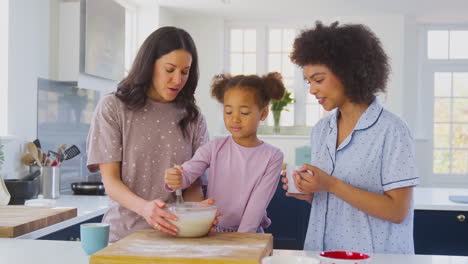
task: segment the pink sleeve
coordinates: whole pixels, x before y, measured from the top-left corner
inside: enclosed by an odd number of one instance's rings
[[[193,149],[192,157],[198,149],[209,141],[209,135],[207,127],[206,120],[203,114],[201,112],[197,121],[198,122],[195,122],[194,132],[194,136],[192,144],[192,151]],[[207,177],[207,173],[203,173],[199,179],[198,178],[198,183],[199,183],[203,185],[207,185],[208,180]]]
[[[91,124],[87,139],[87,153],[88,155],[87,166],[90,172],[95,172],[99,170],[99,164],[103,163],[116,162],[122,161],[122,132],[121,123],[118,112],[118,108],[115,101],[114,95],[109,95],[102,99],[97,106],[94,112]]]
[[[215,145],[211,142],[206,144],[199,147],[194,156],[190,160],[183,163],[182,167],[184,171],[182,175],[183,176],[182,189],[189,187],[193,183],[201,176],[202,176],[210,165],[212,148]]]
[[[266,210],[274,194],[280,179],[280,174],[283,161],[283,153],[278,150],[273,157],[265,173],[253,191],[241,220],[238,230],[240,232],[255,233],[265,215]]]

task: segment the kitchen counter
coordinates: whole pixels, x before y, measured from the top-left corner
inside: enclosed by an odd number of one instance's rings
[[[0,263],[19,264],[44,263],[53,264],[85,264],[89,263],[89,258],[81,248],[80,242],[64,241],[34,240],[12,239],[0,238]],[[373,264],[392,264],[396,263],[413,264],[429,263],[434,264],[445,264],[449,263],[468,264],[468,257],[441,256],[421,255],[407,255],[385,254],[371,254]],[[272,255],[296,255],[317,256],[317,252],[305,251],[283,250],[274,250]]]
[[[59,199],[35,199],[26,201],[25,205],[32,206],[42,206],[65,207],[70,207],[77,208],[77,217],[37,230],[21,236],[15,237],[18,239],[35,239],[49,234],[54,232],[71,226],[95,217],[104,214],[107,210],[110,198],[107,196],[98,196],[76,195],[61,195]]]
[[[468,189],[456,188],[432,188],[416,187],[414,193],[414,206],[415,210],[430,210],[453,211],[468,211],[468,203],[456,203],[449,200],[449,195],[459,195],[468,196]]]
[[[17,237],[21,239],[35,239],[76,224],[87,220],[105,213],[108,207],[108,203],[110,199],[108,196],[65,195],[62,194],[59,199],[35,199],[26,201],[26,205],[54,206],[61,207],[74,207],[78,209],[78,213],[77,217],[70,219],[36,231]],[[414,200],[415,210],[432,210],[455,211],[468,211],[468,204],[456,203],[449,200],[449,195],[468,195],[468,189],[444,188],[430,188],[416,187],[414,193]]]

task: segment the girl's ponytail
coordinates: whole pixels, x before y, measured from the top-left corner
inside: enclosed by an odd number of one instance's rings
[[[282,99],[285,94],[286,90],[286,89],[282,80],[282,77],[280,73],[276,72],[270,72],[262,77],[262,79],[264,84],[264,88],[265,96],[269,99],[266,101],[274,100],[278,100]]]
[[[212,97],[216,98],[220,103],[223,103],[224,98],[224,94],[227,88],[227,85],[232,78],[233,77],[229,74],[219,74],[214,77],[212,81],[211,88],[211,93]]]

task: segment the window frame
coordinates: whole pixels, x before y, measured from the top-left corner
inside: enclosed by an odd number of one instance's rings
[[[299,32],[305,25],[300,25],[293,23],[282,23],[260,22],[242,22],[230,21],[225,24],[224,52],[223,50],[224,62],[224,72],[229,72],[230,68],[230,31],[233,29],[255,29],[257,33],[256,38],[257,67],[256,74],[261,75],[268,73],[268,60],[269,44],[268,33],[269,29],[294,29]],[[294,87],[295,100],[294,107],[294,125],[292,126],[282,127],[282,131],[288,131],[286,132],[282,132],[281,135],[291,135],[304,134],[303,131],[309,131],[313,126],[306,126],[306,108],[307,102],[306,98],[308,91],[303,76],[302,70],[298,67],[294,70],[294,79],[296,84]],[[273,128],[273,125],[261,124],[261,127],[267,130]],[[301,128],[297,128],[297,126],[301,126]]]
[[[435,122],[434,118],[434,97],[434,74],[437,72],[448,72],[452,73],[461,72],[468,72],[468,59],[429,59],[428,54],[428,32],[434,30],[464,30],[468,31],[468,24],[447,24],[443,25],[422,25],[419,47],[420,47],[420,58],[421,76],[418,94],[422,98],[420,107],[421,111],[419,116],[421,124],[420,128],[423,139],[427,139],[431,140],[430,147],[431,156],[430,161],[430,174],[427,178],[431,185],[443,186],[444,185],[451,186],[463,184],[468,184],[468,174],[440,173],[434,173],[434,126]],[[454,138],[450,135],[450,142]],[[450,124],[453,124],[451,120]]]

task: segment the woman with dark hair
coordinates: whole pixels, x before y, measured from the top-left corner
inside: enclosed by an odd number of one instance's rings
[[[163,27],[153,32],[143,43],[128,75],[119,84],[115,93],[104,96],[96,108],[87,141],[88,167],[91,172],[100,170],[107,193],[112,200],[109,208],[102,221],[110,224],[110,242],[116,241],[138,229],[153,228],[168,234],[175,235],[178,229],[166,219],[176,220],[175,216],[164,210],[166,203],[175,201],[175,195],[164,190],[164,172],[166,168],[189,160],[200,146],[208,141],[208,134],[205,120],[195,103],[194,95],[199,77],[197,51],[193,40],[186,31],[173,27]],[[201,201],[203,197],[200,183],[196,182],[184,191],[184,199],[190,201]]]
[[[412,136],[405,122],[395,115],[382,107],[376,98],[377,92],[384,92],[389,72],[388,60],[379,40],[366,26],[357,24],[338,26],[337,21],[329,26],[325,26],[318,22],[315,28],[305,31],[295,40],[291,57],[293,62],[303,68],[304,77],[309,84],[309,92],[316,97],[325,110],[335,110],[332,114],[320,120],[311,131],[311,164],[304,164],[299,170],[294,172],[294,184],[302,194],[285,193],[287,195],[311,202],[311,211],[304,249],[317,251],[348,250],[372,253],[389,253],[414,254],[413,235],[413,213],[412,190],[418,182],[416,171]],[[282,182],[287,183],[287,178],[283,177]],[[282,188],[288,189],[286,184]]]

